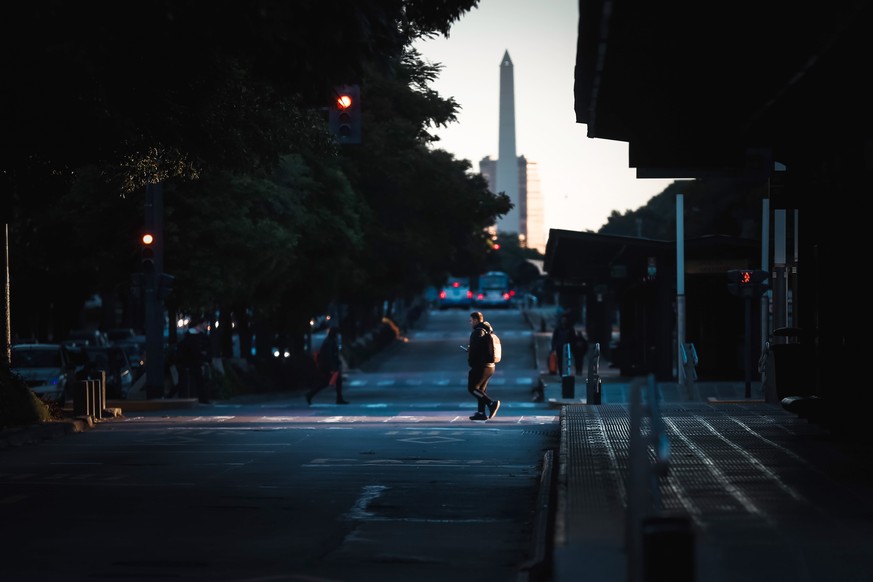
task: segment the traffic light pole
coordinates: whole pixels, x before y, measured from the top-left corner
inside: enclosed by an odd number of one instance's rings
[[[751,311],[752,313],[752,300],[758,298],[766,290],[769,273],[763,270],[748,270],[739,269],[728,271],[728,286],[730,293],[744,299],[744,328],[745,396],[748,400],[751,396],[751,372],[753,365]]]
[[[146,394],[148,399],[164,398],[163,303],[160,288],[163,269],[163,216],[162,185],[159,183],[146,185],[145,228],[154,235],[154,272],[143,272],[143,278],[144,328],[146,339],[146,358],[145,363],[146,385]]]
[[[752,319],[751,315],[752,311],[751,307],[753,298],[751,294],[747,294],[744,298],[744,332],[745,354],[745,399],[751,398],[751,381],[753,361],[752,338]]]

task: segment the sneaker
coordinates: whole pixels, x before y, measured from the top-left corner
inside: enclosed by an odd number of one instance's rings
[[[488,418],[489,419],[493,418],[499,410],[501,402],[499,400],[495,400],[488,404],[489,413]]]
[[[470,420],[477,421],[485,421],[489,418],[482,412],[478,412],[468,418],[470,418]]]

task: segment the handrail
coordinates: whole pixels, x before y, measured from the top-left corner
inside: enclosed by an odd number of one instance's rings
[[[631,406],[630,413],[628,502],[625,537],[627,549],[629,580],[635,582],[642,580],[642,561],[643,553],[642,526],[644,518],[662,512],[662,504],[658,479],[667,475],[670,463],[670,445],[660,410],[659,401],[654,375],[649,374],[643,404],[639,382],[634,382],[631,387]],[[649,448],[654,452],[654,462],[650,462]],[[644,418],[648,419],[648,432],[644,431]]]

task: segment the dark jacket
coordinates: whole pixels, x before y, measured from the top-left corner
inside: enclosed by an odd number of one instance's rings
[[[472,330],[469,341],[468,358],[468,365],[472,368],[481,368],[487,365],[493,366],[495,364],[489,364],[493,359],[492,346],[485,336],[493,330],[492,326],[487,321],[478,323]]]
[[[339,333],[335,328],[331,328],[324,340],[318,352],[318,368],[323,372],[332,372],[341,370],[341,362],[340,353],[341,349],[339,337]]]
[[[563,354],[564,345],[570,342],[573,353],[575,353],[576,349],[577,334],[573,325],[569,324],[562,324],[554,329],[551,341],[551,350],[556,352],[560,358]]]
[[[177,345],[177,351],[176,360],[179,365],[185,367],[197,367],[204,363],[209,361],[208,352],[208,340],[203,332],[193,332],[189,330],[184,335]]]

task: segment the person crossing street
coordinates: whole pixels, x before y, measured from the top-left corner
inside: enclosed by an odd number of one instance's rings
[[[467,356],[469,368],[468,377],[468,391],[477,401],[477,412],[469,418],[474,421],[485,421],[494,418],[500,407],[500,401],[491,398],[487,393],[488,384],[496,369],[493,347],[487,336],[493,331],[491,324],[484,320],[484,316],[480,311],[471,312],[469,321],[472,329],[467,348]]]

